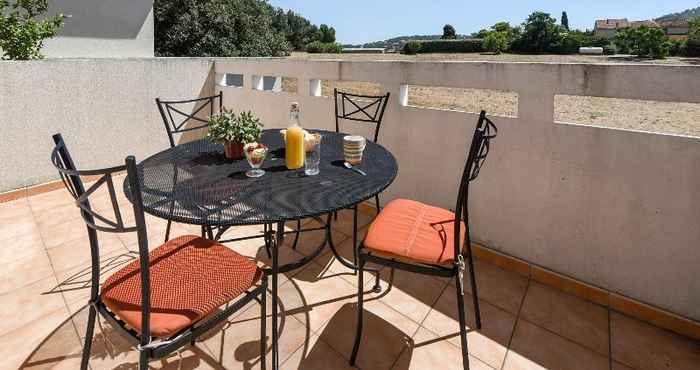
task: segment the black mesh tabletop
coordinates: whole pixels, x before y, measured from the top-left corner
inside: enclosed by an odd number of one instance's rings
[[[320,215],[335,210],[346,208],[372,197],[388,187],[397,175],[398,167],[394,156],[382,146],[368,141],[361,164],[357,167],[366,172],[367,177],[343,167],[342,139],[345,134],[316,130],[310,130],[322,134],[320,173],[314,176],[304,176],[303,169],[289,170],[285,167],[284,143],[278,130],[265,130],[260,140],[269,147],[269,153],[262,167],[267,173],[259,178],[247,178],[244,173],[251,168],[246,160],[229,160],[224,157],[223,146],[204,139],[182,144],[151,156],[140,163],[138,167],[145,213],[177,222],[201,225],[234,225],[270,223]],[[130,198],[127,180],[124,185],[126,195]]]

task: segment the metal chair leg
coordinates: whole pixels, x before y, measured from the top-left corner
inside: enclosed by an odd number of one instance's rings
[[[261,353],[260,357],[261,365],[261,369],[264,370],[266,369],[266,351],[267,347],[266,342],[266,313],[267,277],[265,276],[262,283],[265,288],[262,291],[260,299],[261,309],[261,330],[260,347]]]
[[[350,365],[355,366],[361,340],[362,335],[363,323],[363,279],[364,261],[360,255],[359,261],[358,272],[358,302],[357,311],[358,309],[357,318],[356,335],[350,360]]]
[[[481,330],[482,326],[480,314],[480,309],[479,305],[477,288],[475,274],[472,252],[471,245],[467,246],[468,253],[467,260],[468,266],[470,273],[470,278],[471,290],[474,308],[476,326],[477,330]]]
[[[271,236],[272,228],[270,224],[264,224],[264,240],[265,248],[268,259],[272,259],[271,248]]]
[[[375,197],[376,211],[378,215],[380,211],[381,210],[380,205],[379,198],[379,194],[376,194]]]
[[[171,220],[168,220],[167,222],[165,234],[164,242],[166,242],[170,239],[169,238],[171,227]]]
[[[464,308],[463,281],[461,281],[457,273],[456,280],[456,291],[458,307],[458,312],[460,328],[459,330],[461,342],[461,346],[463,361],[463,366],[464,370],[469,370],[468,346],[467,341],[466,321],[465,317]]]
[[[141,351],[139,354],[139,364],[138,369],[141,370],[148,370],[148,365],[149,361],[148,354],[146,351]]]
[[[301,225],[301,221],[302,220],[298,219],[297,220],[296,232],[293,244],[293,250],[296,250],[298,241],[300,236]]]
[[[86,331],[85,340],[82,356],[81,366],[81,370],[88,370],[92,342],[94,331],[96,316],[97,312],[95,306],[89,305],[89,311],[88,322]]]
[[[201,236],[202,238],[206,238],[206,229],[204,225],[202,225],[201,228]]]

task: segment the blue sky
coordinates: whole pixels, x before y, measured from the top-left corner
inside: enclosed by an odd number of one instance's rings
[[[445,23],[453,24],[459,33],[468,34],[502,20],[517,24],[521,23],[531,11],[538,10],[549,12],[559,21],[562,10],[566,10],[572,27],[584,29],[593,27],[594,19],[625,17],[631,19],[646,19],[699,6],[698,0],[586,0],[550,1],[538,0],[492,0],[482,1],[436,0],[268,0],[271,4],[298,12],[316,24],[326,23],[335,27],[337,40],[342,43],[360,43],[381,40],[400,35],[441,33],[442,27]]]

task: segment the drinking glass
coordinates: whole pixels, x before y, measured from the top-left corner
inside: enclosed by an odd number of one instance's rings
[[[248,162],[252,169],[245,173],[247,177],[257,178],[263,176],[266,172],[260,168],[262,165],[267,155],[268,149],[267,147],[261,144],[248,144],[244,149],[245,155]]]
[[[321,142],[322,134],[312,133],[307,135],[305,144],[307,147],[305,159],[305,168],[304,173],[309,176],[317,175],[320,171],[319,166],[320,162],[321,150]]]

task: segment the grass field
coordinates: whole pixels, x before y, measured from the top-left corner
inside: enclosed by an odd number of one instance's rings
[[[628,129],[662,133],[695,136],[700,137],[700,104],[663,102],[577,96],[556,96],[554,121],[561,122]],[[289,58],[296,59],[333,59],[370,61],[375,60],[451,61],[464,60],[531,62],[580,63],[637,63],[700,64],[700,58],[670,58],[660,61],[651,61],[628,56],[624,57],[565,55],[520,55],[506,54],[498,55],[476,54],[426,54],[414,56],[399,54],[317,54],[295,53]],[[517,116],[518,108],[518,97],[516,92],[492,90],[418,86],[409,86],[409,105],[418,107],[453,110],[469,112],[477,112],[483,109],[493,115],[508,116]],[[331,96],[334,86],[341,90],[353,93],[372,95],[381,95],[381,85],[372,82],[350,81],[324,81],[322,83],[322,96]],[[285,79],[283,81],[283,92],[296,93],[296,79]]]

